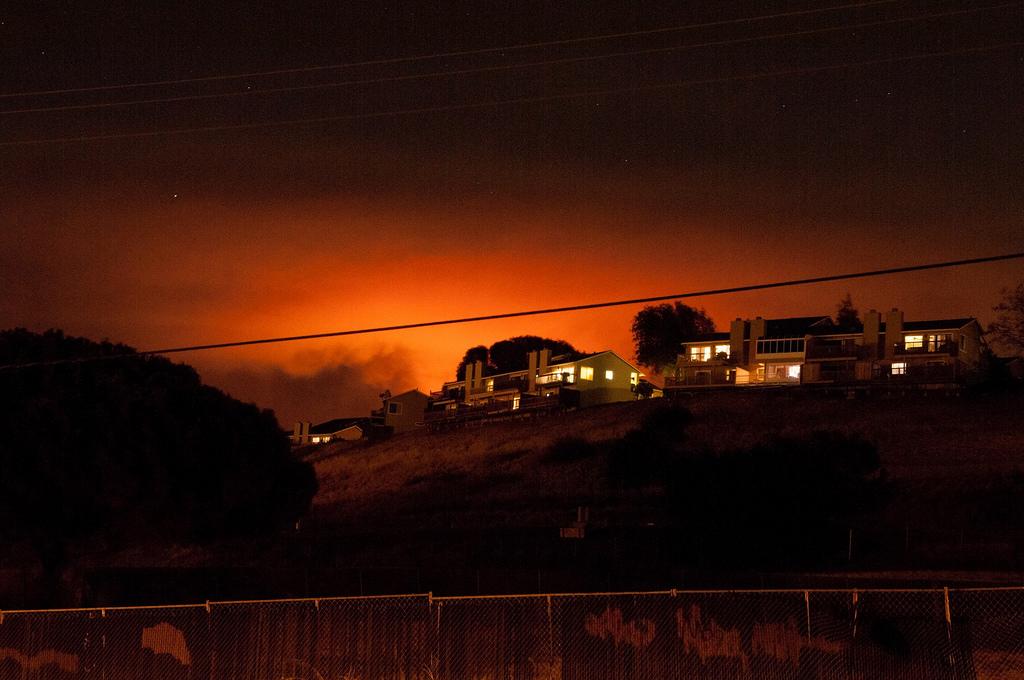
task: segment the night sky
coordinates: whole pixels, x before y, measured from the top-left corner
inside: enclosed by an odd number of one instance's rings
[[[24,10],[0,5],[0,94],[173,80],[401,58],[711,23],[715,26],[477,54],[145,87],[0,98],[0,327],[54,328],[145,348],[317,332],[659,294],[1021,250],[1024,137],[1024,47],[1024,12],[1024,3],[887,1],[834,11],[747,21],[732,20],[852,3],[832,2],[535,3],[281,3],[181,2],[156,10],[137,2],[24,4]],[[180,356],[233,395],[276,409],[283,423],[366,413],[382,389],[437,389],[469,346],[527,333],[563,338],[582,349],[632,352],[628,326],[636,307]],[[988,321],[1001,289],[1024,279],[1019,262],[699,300],[723,329],[734,316],[793,316],[831,312],[847,290],[861,309],[901,307],[911,319],[972,315]],[[23,142],[319,118],[340,120],[281,126],[40,144]],[[219,94],[234,96],[88,109],[10,111]],[[260,95],[254,90],[334,85]]]

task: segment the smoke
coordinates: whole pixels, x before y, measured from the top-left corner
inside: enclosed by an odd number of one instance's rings
[[[415,385],[415,376],[411,371],[412,363],[404,348],[379,352],[365,359],[348,359],[330,363],[310,374],[294,374],[278,366],[237,367],[228,369],[208,368],[202,370],[203,381],[227,392],[233,397],[274,411],[280,424],[288,430],[295,421],[320,422],[334,418],[368,416],[371,409],[380,407],[379,394],[387,389],[397,393]]]

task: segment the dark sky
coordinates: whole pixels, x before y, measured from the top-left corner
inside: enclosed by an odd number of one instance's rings
[[[887,1],[820,13],[793,13],[843,4],[810,2],[650,3],[185,3],[55,3],[0,7],[0,94],[186,79],[369,61],[624,33],[640,35],[449,57],[133,88],[0,98],[0,327],[51,328],[148,347],[318,331],[637,296],[1020,250],[1024,137],[1024,48],[1024,7],[1021,3]],[[561,337],[587,350],[613,348],[629,356],[631,308],[346,340],[182,356],[218,386],[277,410],[283,421],[361,413],[383,387],[436,389],[468,346],[526,332]],[[911,318],[974,315],[987,319],[1000,289],[1024,278],[1021,266],[1012,264],[699,301],[722,326],[735,316],[829,313],[847,289],[861,308],[900,306]],[[12,145],[8,143],[347,116],[321,123],[86,141]],[[231,97],[59,111],[17,111],[222,93]],[[376,113],[445,107],[449,110],[385,116]],[[304,87],[310,89],[261,94],[253,90]],[[674,31],[659,29],[710,23],[718,25]],[[614,93],[563,98],[592,90]]]

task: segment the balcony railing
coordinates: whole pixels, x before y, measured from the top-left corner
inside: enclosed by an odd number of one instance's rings
[[[922,344],[909,346],[904,342],[894,343],[894,353],[898,355],[931,354],[937,354],[953,356],[957,356],[959,352],[959,348],[955,342],[950,341],[941,343],[927,342],[923,342]]]
[[[714,364],[719,365],[731,363],[728,353],[722,352],[715,355],[711,355],[709,358],[705,359],[703,354],[699,355],[688,355],[684,354],[680,355],[680,363],[691,364]]]
[[[724,376],[712,376],[705,373],[697,375],[675,377],[666,377],[664,381],[664,386],[668,388],[690,386],[729,385],[734,383],[730,380],[726,380]]]
[[[453,409],[442,409],[424,412],[424,422],[429,425],[442,422],[453,422],[471,420],[535,411],[559,408],[562,404],[557,397],[542,397],[524,394],[520,398],[517,408],[512,400],[505,399],[473,406],[462,404]]]
[[[955,363],[940,365],[908,365],[896,372],[892,372],[891,368],[887,366],[876,366],[873,373],[873,380],[889,382],[955,382],[957,378],[957,368]]]
[[[806,358],[811,359],[866,358],[866,348],[851,341],[843,341],[838,343],[824,342],[813,342],[809,343],[806,352]]]

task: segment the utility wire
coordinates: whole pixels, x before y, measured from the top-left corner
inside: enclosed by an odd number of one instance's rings
[[[339,88],[362,85],[389,83],[517,70],[539,67],[580,63],[632,56],[659,54],[712,47],[718,47],[770,40],[809,36],[840,31],[853,30],[957,16],[1013,7],[1020,7],[1023,3],[1018,0],[1000,4],[904,17],[797,31],[765,34],[747,37],[639,50],[621,51],[602,54],[452,70],[445,70],[414,74],[270,88],[261,88],[237,91],[104,102],[0,110],[0,115],[5,115],[101,109],[156,104],[231,98]]]
[[[274,344],[328,338],[370,334],[540,315],[564,313],[682,299],[722,295],[753,291],[890,275],[997,262],[1024,258],[1024,251],[990,256],[815,277],[654,296],[567,306],[457,318],[310,334],[153,349],[130,353],[3,365],[0,370],[57,365],[90,361],[210,350],[257,345]]]
[[[283,126],[359,120],[496,107],[508,105],[536,103],[645,92],[663,91],[702,85],[804,75],[883,64],[905,62],[990,51],[1007,48],[1024,46],[1024,41],[993,44],[975,47],[871,60],[757,73],[689,80],[635,87],[591,90],[560,94],[412,108],[363,113],[238,124],[232,124],[135,132],[20,140],[0,142],[0,147],[7,147],[114,140],[236,130],[259,129]]]
[[[353,62],[242,73],[86,87],[4,93],[0,93],[0,98],[26,97],[135,88],[249,78],[402,63],[548,47],[683,31],[823,13],[892,4],[901,0],[871,0],[821,8],[814,8],[794,11],[644,30],[587,36],[549,41],[516,44],[503,46]]]

